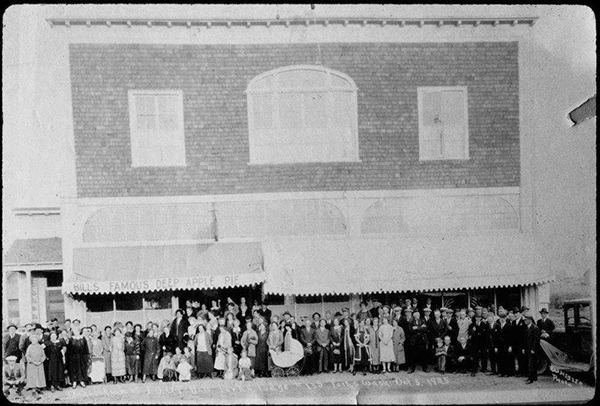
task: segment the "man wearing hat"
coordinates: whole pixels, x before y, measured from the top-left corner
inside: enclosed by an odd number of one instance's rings
[[[8,332],[3,336],[2,347],[3,355],[3,359],[9,356],[16,356],[16,362],[18,363],[23,355],[19,349],[20,335],[16,333],[18,327],[14,324],[10,324],[8,327]]]
[[[409,374],[414,372],[418,364],[420,364],[424,372],[428,372],[428,365],[429,359],[427,351],[427,325],[420,317],[420,313],[417,308],[412,314],[412,319],[409,324],[408,329],[409,333],[406,333],[405,350]],[[408,349],[406,343],[408,343]]]
[[[523,350],[525,335],[525,323],[523,315],[523,312],[526,311],[524,307],[516,307],[512,309],[515,315],[515,319],[513,323],[514,329],[514,344],[515,355],[517,362],[517,372],[515,376],[519,377],[523,376],[527,376],[527,365],[528,363],[526,354],[521,350]]]
[[[481,364],[481,372],[487,372],[487,363],[486,340],[488,333],[488,324],[482,320],[482,315],[479,313],[475,313],[474,317],[475,321],[469,327],[470,340],[473,348],[473,356],[475,365],[474,370],[479,369],[479,364]]]
[[[541,334],[541,338],[548,339],[555,328],[555,324],[552,320],[548,318],[548,311],[546,308],[542,308],[540,311],[541,318],[537,322],[537,326],[539,329]]]
[[[530,384],[537,380],[537,355],[539,347],[540,337],[540,330],[535,324],[532,316],[525,316],[525,336],[523,342],[523,347],[522,352],[527,358],[528,366],[527,371],[528,371],[526,383]]]
[[[512,331],[513,327],[507,317],[507,312],[503,309],[499,309],[499,318],[494,325],[494,332],[492,336],[493,342],[493,350],[497,360],[498,360],[498,373],[499,377],[510,376],[514,373],[514,357]]]
[[[3,392],[7,398],[10,394],[10,389],[14,387],[18,390],[16,390],[17,395],[21,396],[21,393],[26,384],[25,377],[25,372],[22,365],[17,362],[17,357],[14,355],[10,355],[5,358],[6,363],[3,367]]]
[[[454,311],[452,308],[448,308],[446,312],[447,330],[447,334],[450,336],[452,345],[456,347],[458,343],[457,340],[459,329],[458,323],[456,317],[454,317]]]

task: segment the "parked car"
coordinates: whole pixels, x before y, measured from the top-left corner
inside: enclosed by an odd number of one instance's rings
[[[538,373],[542,374],[548,372],[551,363],[562,370],[571,374],[576,375],[589,382],[595,380],[595,367],[596,357],[593,333],[593,308],[591,298],[566,300],[563,304],[564,328],[556,328],[548,339],[542,339],[541,345],[544,355],[539,357],[538,364]]]

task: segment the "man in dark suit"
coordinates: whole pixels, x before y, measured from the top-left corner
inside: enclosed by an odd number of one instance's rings
[[[187,329],[190,323],[183,317],[184,313],[182,309],[177,309],[175,313],[175,318],[171,324],[171,334],[177,338],[177,346],[183,350],[187,343],[185,343],[183,337],[187,333]]]
[[[455,367],[457,372],[463,372],[470,371],[471,376],[475,376],[477,368],[477,363],[474,357],[474,350],[472,344],[468,342],[466,337],[462,337],[459,339],[459,343],[454,349],[454,357]]]
[[[21,359],[22,354],[19,348],[20,335],[16,333],[17,329],[17,326],[11,323],[8,327],[8,333],[3,336],[2,344],[2,348],[3,352],[2,354],[4,361],[9,356],[16,356],[16,362],[19,363]]]
[[[527,376],[527,358],[524,354],[522,350],[524,345],[525,327],[525,323],[523,313],[524,309],[515,307],[512,312],[515,314],[515,319],[512,326],[515,326],[514,332],[515,354],[517,362],[518,368],[516,376],[518,377],[523,376]]]
[[[481,363],[481,371],[485,373],[487,370],[488,359],[486,349],[486,340],[488,333],[488,325],[483,321],[480,313],[474,314],[475,322],[469,326],[470,341],[473,348],[473,355],[476,371],[478,367]]]
[[[306,318],[304,327],[300,329],[299,340],[302,345],[304,349],[305,359],[304,373],[310,375],[314,372],[315,359],[316,349],[316,330],[312,326],[312,322],[310,318]]]
[[[537,356],[540,338],[540,329],[534,324],[533,317],[529,316],[525,316],[525,335],[522,352],[527,357],[528,365],[528,378],[525,383],[530,384],[537,380]]]
[[[429,359],[427,351],[427,324],[420,317],[420,312],[417,310],[413,310],[412,319],[409,323],[408,330],[410,333],[405,333],[406,337],[405,345],[406,347],[406,342],[409,342],[410,356],[408,356],[408,352],[405,347],[405,352],[407,356],[408,372],[409,374],[415,372],[416,365],[420,364],[424,372],[428,372],[428,363]]]
[[[510,321],[507,318],[507,312],[502,308],[499,312],[499,318],[495,323],[493,337],[494,352],[497,360],[498,360],[498,373],[499,377],[510,376],[514,373],[514,358],[512,344],[511,328],[512,328]]]
[[[448,308],[446,312],[447,314],[447,334],[451,337],[451,341],[454,346],[458,345],[457,344],[457,337],[459,332],[459,328],[458,323],[456,317],[454,317],[454,313],[453,309],[449,308]]]
[[[541,318],[537,322],[537,326],[540,330],[541,338],[548,339],[550,338],[550,334],[554,331],[555,325],[553,321],[547,317],[548,315],[548,311],[545,307],[540,310]]]

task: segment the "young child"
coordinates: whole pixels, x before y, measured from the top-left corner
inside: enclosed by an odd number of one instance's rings
[[[224,379],[235,379],[238,375],[238,360],[237,355],[233,352],[233,347],[229,347],[227,351],[226,368],[224,375]]]
[[[173,354],[171,352],[167,352],[163,357],[160,362],[158,368],[157,375],[158,379],[162,380],[164,382],[168,382],[176,379],[176,373],[174,364],[172,358]]]
[[[25,386],[25,371],[20,363],[16,363],[17,357],[13,355],[6,357],[7,364],[3,365],[3,387],[5,396],[8,397],[10,394],[10,388],[16,388],[16,394],[21,397],[22,391]]]
[[[173,363],[175,367],[176,369],[184,356],[182,353],[181,348],[179,347],[175,347],[175,353],[172,358]]]
[[[436,342],[435,355],[437,359],[437,368],[440,373],[443,374],[445,373],[446,360],[448,348],[445,346],[443,341],[441,337],[436,338]]]
[[[126,336],[126,341],[124,345],[124,349],[126,360],[126,374],[129,375],[129,382],[137,382],[137,377],[139,370],[140,347],[139,342],[135,340],[132,333],[128,332],[125,336]]]
[[[242,351],[238,366],[239,366],[239,370],[238,379],[244,381],[248,380],[252,380],[253,376],[254,376],[254,372],[252,368],[252,364],[250,359],[247,355],[247,351]]]
[[[191,371],[193,367],[190,364],[185,356],[183,356],[177,366],[176,371],[178,373],[179,377],[179,381],[186,382],[191,380]]]

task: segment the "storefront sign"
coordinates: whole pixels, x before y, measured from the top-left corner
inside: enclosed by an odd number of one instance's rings
[[[265,278],[265,272],[257,272],[241,274],[184,277],[186,278],[171,277],[156,279],[151,279],[116,281],[90,282],[64,282],[62,291],[75,294],[108,293],[119,293],[167,290],[194,289],[205,289],[231,287],[247,285],[264,282]]]

